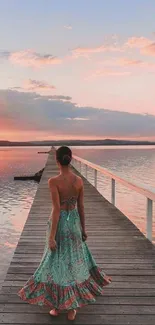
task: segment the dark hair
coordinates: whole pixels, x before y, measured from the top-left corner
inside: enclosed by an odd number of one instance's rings
[[[63,146],[59,147],[56,151],[56,158],[59,163],[63,166],[65,166],[69,165],[72,159],[72,152],[70,148],[66,146]]]

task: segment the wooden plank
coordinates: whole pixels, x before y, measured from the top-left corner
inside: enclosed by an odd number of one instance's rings
[[[101,314],[95,314],[95,313],[89,317],[89,313],[81,314],[81,310],[77,316],[76,320],[76,324],[82,324],[91,325],[89,324],[98,325],[102,324],[107,325],[127,325],[131,324],[142,325],[154,325],[155,323],[155,315],[150,314],[140,315],[122,315],[124,314],[118,315],[105,315],[104,310],[105,312],[105,307],[102,307],[100,313]],[[17,312],[19,313],[1,313],[0,316],[0,320],[1,324],[5,324],[5,325],[9,324],[20,325],[20,324],[35,325],[39,324],[44,325],[53,324],[57,324],[61,325],[70,323],[67,320],[65,315],[60,315],[57,319],[57,317],[53,319],[50,315],[46,314],[34,313],[33,314],[23,313]],[[130,319],[130,324],[129,322]]]
[[[155,315],[155,305],[132,305],[132,310],[130,305],[129,304],[123,305],[114,304],[112,305],[106,305],[106,309],[104,306],[104,314],[107,315],[109,314],[114,315],[125,314],[130,315],[134,314],[135,315],[144,315],[148,314]],[[4,304],[0,304],[0,313],[14,313],[18,312],[20,307],[20,313],[26,313],[31,314],[36,313],[43,314],[47,314],[49,309],[49,308],[42,307],[44,308],[38,308],[38,306],[31,305],[30,304],[28,308],[26,304],[7,304],[9,305]],[[93,308],[89,305],[84,308],[80,310],[80,314],[84,314],[86,313],[90,314],[94,314],[94,309],[96,315],[100,314],[100,309],[101,309],[100,305],[94,304],[92,304],[96,306]]]
[[[104,270],[107,274],[111,275],[113,280],[112,284],[104,289],[104,296],[98,298],[94,304],[87,306],[79,311],[75,323],[78,324],[88,324],[125,325],[129,324],[136,325],[155,325],[155,248],[127,217],[103,198],[99,192],[90,184],[84,178],[85,194],[85,202],[86,224],[88,235],[88,245],[96,261]],[[54,319],[48,315],[48,308],[43,308],[25,303],[17,296],[17,292],[34,272],[39,264],[43,252],[48,218],[51,213],[51,201],[47,184],[48,178],[55,175],[57,172],[53,155],[49,155],[46,166],[27,220],[8,270],[7,275],[0,294],[0,324],[28,325],[47,324],[68,324],[65,313]]]

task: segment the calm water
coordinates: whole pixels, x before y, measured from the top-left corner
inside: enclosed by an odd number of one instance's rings
[[[75,154],[85,159],[100,165],[125,179],[135,183],[135,184],[143,186],[150,190],[155,191],[155,146],[147,147],[149,146],[126,146],[115,147],[98,147],[85,150],[82,148],[74,150]],[[146,234],[146,208],[147,202],[145,197],[119,184],[116,184],[116,205],[123,213],[131,219],[142,232]],[[99,175],[98,180],[98,188],[101,193],[109,200],[111,200],[111,183],[110,178]],[[154,210],[153,213],[153,230],[154,242],[155,240],[155,202],[153,205]],[[88,175],[88,179],[93,183],[93,174],[90,168]],[[85,170],[83,167],[83,174],[85,174]]]
[[[47,159],[47,154],[38,154],[38,151],[45,151],[50,149],[46,147],[14,148],[2,148],[1,146],[0,151],[0,257],[1,255],[0,264],[0,284],[1,284],[7,269],[13,253],[19,238],[25,222],[34,197],[38,186],[36,182],[32,181],[13,181],[14,176],[25,175],[32,174],[43,168]]]
[[[14,181],[12,177],[24,174],[32,174],[43,168],[47,158],[47,154],[42,154],[38,155],[38,151],[47,151],[49,147],[31,147],[27,148],[0,148],[0,254],[1,258],[0,263],[0,284],[4,277],[25,222],[34,197],[37,189],[37,183],[30,181]],[[154,190],[155,188],[155,147],[86,147],[73,148],[73,153],[113,171],[115,173],[137,184],[146,186]],[[146,199],[142,196],[125,188],[124,186],[116,185],[116,205],[139,227],[141,231],[145,232],[146,210]],[[110,200],[110,180],[106,177],[99,176],[98,181],[99,190],[106,198]],[[90,181],[93,182],[92,170],[89,170],[88,175]],[[155,233],[155,221],[154,223],[154,235]],[[154,222],[155,220],[155,210],[154,212]]]

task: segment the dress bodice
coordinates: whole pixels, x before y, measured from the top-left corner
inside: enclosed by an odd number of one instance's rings
[[[74,191],[75,193],[73,186],[75,184],[76,180],[76,175],[73,181],[68,187],[68,189],[63,198],[62,195],[61,196],[59,192],[60,200],[60,208],[67,211],[74,209],[76,207],[77,199],[77,195],[73,195]]]

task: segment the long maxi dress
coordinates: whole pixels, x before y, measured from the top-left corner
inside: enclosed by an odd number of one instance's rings
[[[82,238],[80,217],[77,208],[76,210],[77,197],[72,196],[64,200],[60,201],[62,207],[66,202],[67,208],[66,210],[62,209],[60,211],[60,216],[57,229],[56,238],[57,248],[54,252],[49,248],[48,243],[52,222],[52,218],[50,217],[47,223],[46,241],[43,255],[39,266],[34,273],[28,280],[22,289],[18,293],[21,299],[31,304],[43,305],[47,305],[51,308],[55,308],[61,310],[66,310],[79,308],[96,301],[96,296],[103,295],[104,291],[103,288],[111,282],[111,278],[107,276],[104,272],[96,263],[90,251],[86,242]]]

